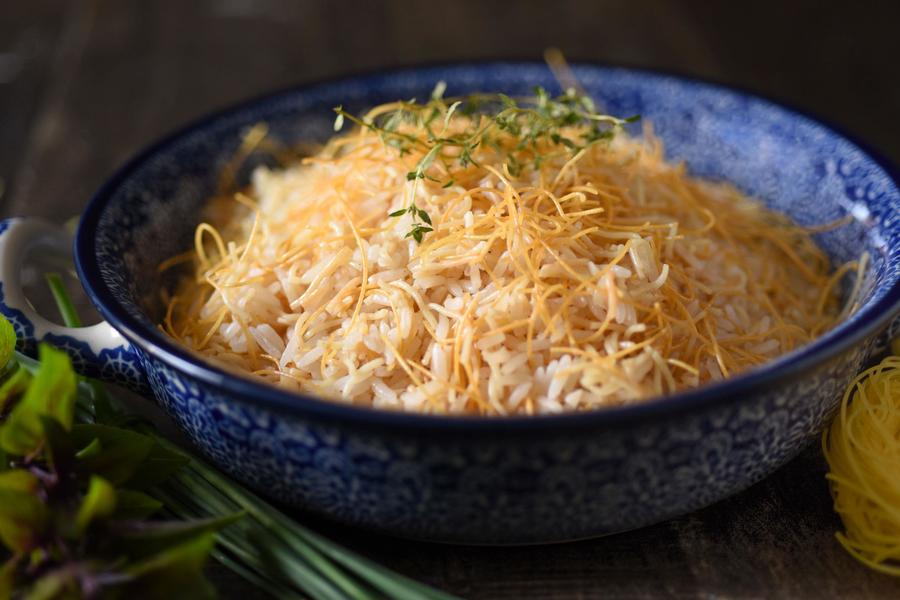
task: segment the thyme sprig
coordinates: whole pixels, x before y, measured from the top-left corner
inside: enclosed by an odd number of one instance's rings
[[[499,155],[509,175],[515,179],[528,171],[539,170],[547,159],[561,157],[574,158],[591,146],[611,140],[624,125],[640,120],[639,115],[623,119],[600,113],[590,97],[570,88],[554,98],[541,86],[536,87],[532,97],[516,99],[502,93],[476,94],[455,98],[444,98],[446,83],[439,81],[427,102],[419,103],[415,98],[395,103],[393,107],[374,116],[355,116],[337,105],[334,129],[339,132],[348,120],[377,134],[385,144],[397,150],[401,156],[420,152],[421,157],[406,175],[407,180],[413,182],[407,206],[389,214],[391,218],[410,214],[412,229],[405,235],[421,243],[424,234],[434,230],[430,215],[415,204],[419,181],[428,180],[446,187],[454,185],[458,171],[481,166],[473,156],[478,148],[490,148]]]

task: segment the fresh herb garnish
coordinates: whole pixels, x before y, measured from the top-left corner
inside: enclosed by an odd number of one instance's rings
[[[592,99],[572,88],[553,98],[543,87],[535,87],[533,97],[518,100],[504,94],[474,94],[461,98],[444,98],[446,83],[440,80],[426,103],[418,103],[414,99],[396,103],[396,107],[380,113],[375,118],[359,117],[346,111],[340,106],[336,107],[335,131],[339,131],[347,120],[379,135],[385,144],[396,149],[402,155],[417,153],[422,155],[405,177],[413,183],[406,208],[391,212],[389,217],[411,216],[411,230],[405,235],[421,243],[423,235],[433,230],[430,216],[415,204],[419,180],[429,180],[447,188],[455,183],[455,171],[480,166],[473,155],[479,147],[492,149],[499,154],[510,176],[517,177],[530,170],[539,170],[543,162],[552,157],[575,157],[592,145],[609,140],[626,124],[638,121],[640,115],[622,119],[599,113]]]

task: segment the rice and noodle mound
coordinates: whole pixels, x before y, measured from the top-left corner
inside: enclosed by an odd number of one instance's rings
[[[423,151],[401,151],[364,126],[332,140],[314,156],[280,170],[256,169],[249,189],[210,202],[209,221],[197,229],[196,271],[172,297],[164,328],[174,338],[217,363],[286,388],[358,405],[418,412],[493,415],[554,413],[633,403],[731,376],[803,345],[833,325],[838,317],[837,282],[852,264],[833,272],[809,233],[728,185],[691,178],[682,165],[665,162],[660,143],[647,131],[642,140],[622,134],[569,156],[553,152],[552,142],[539,140],[531,152],[546,158],[514,176],[502,148],[514,138],[479,145],[469,164],[449,172],[441,160],[429,165],[428,177],[409,180]],[[413,215],[388,216],[409,205],[412,194],[432,223],[420,242],[409,236]],[[470,126],[462,116],[449,121],[450,129]],[[407,125],[410,137],[422,134]]]

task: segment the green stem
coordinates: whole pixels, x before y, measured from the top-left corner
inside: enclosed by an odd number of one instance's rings
[[[288,517],[263,500],[253,495],[238,484],[226,479],[217,472],[198,460],[193,460],[191,466],[197,474],[211,483],[214,488],[232,500],[238,509],[246,511],[249,515],[258,520],[267,528],[277,533],[282,539],[301,540],[313,545],[393,598],[413,600],[419,598],[428,598],[449,600],[455,597],[439,591],[395,573],[361,556],[334,544]]]
[[[358,600],[368,600],[373,596],[360,587],[320,554],[309,544],[300,537],[288,535],[273,522],[268,517],[265,513],[256,510],[256,502],[247,502],[247,511],[249,515],[259,522],[266,531],[274,536],[279,541],[307,561],[351,598]],[[207,501],[215,502],[211,495],[222,495],[223,489],[222,484],[210,485],[208,481],[201,473],[188,469],[183,475],[191,480],[185,486],[192,490],[202,490],[208,485]]]
[[[45,273],[45,278],[49,287],[64,323],[68,327],[82,327],[82,321],[66,289],[61,276],[57,273]],[[103,384],[92,379],[86,379],[85,381],[89,389],[95,415],[101,417],[112,417],[115,413],[112,400]]]
[[[306,600],[306,596],[299,594],[287,587],[275,582],[268,578],[260,575],[255,571],[246,567],[244,563],[240,560],[236,560],[225,552],[215,548],[209,553],[212,558],[256,587],[264,591],[274,598],[281,600]]]
[[[217,539],[222,546],[239,556],[246,565],[253,568],[271,580],[276,581],[281,578],[286,578],[291,585],[309,594],[314,598],[325,600],[346,600],[347,596],[334,586],[333,582],[320,576],[307,564],[293,555],[286,556],[278,547],[277,540],[272,540],[269,530],[255,531],[259,528],[243,520],[217,533]],[[227,506],[220,501],[210,500],[208,490],[199,489],[196,485],[183,481],[175,481],[165,487],[172,488],[168,491],[158,490],[154,493],[173,511],[181,516],[200,517],[210,514],[236,510],[235,506]],[[259,539],[248,545],[253,533],[258,533]],[[252,552],[258,548],[265,549],[265,554]],[[279,569],[272,569],[277,565]]]
[[[82,322],[73,303],[71,301],[68,295],[61,277],[58,273],[46,273],[45,277],[51,292],[62,317],[64,324],[69,327],[82,327]]]

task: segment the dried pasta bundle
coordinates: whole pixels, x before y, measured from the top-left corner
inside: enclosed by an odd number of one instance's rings
[[[850,554],[871,568],[891,575],[900,576],[900,356],[891,356],[876,366],[861,373],[848,388],[844,396],[839,415],[823,436],[823,450],[830,466],[829,479],[836,510],[842,518],[846,531],[837,533],[837,539]]]

